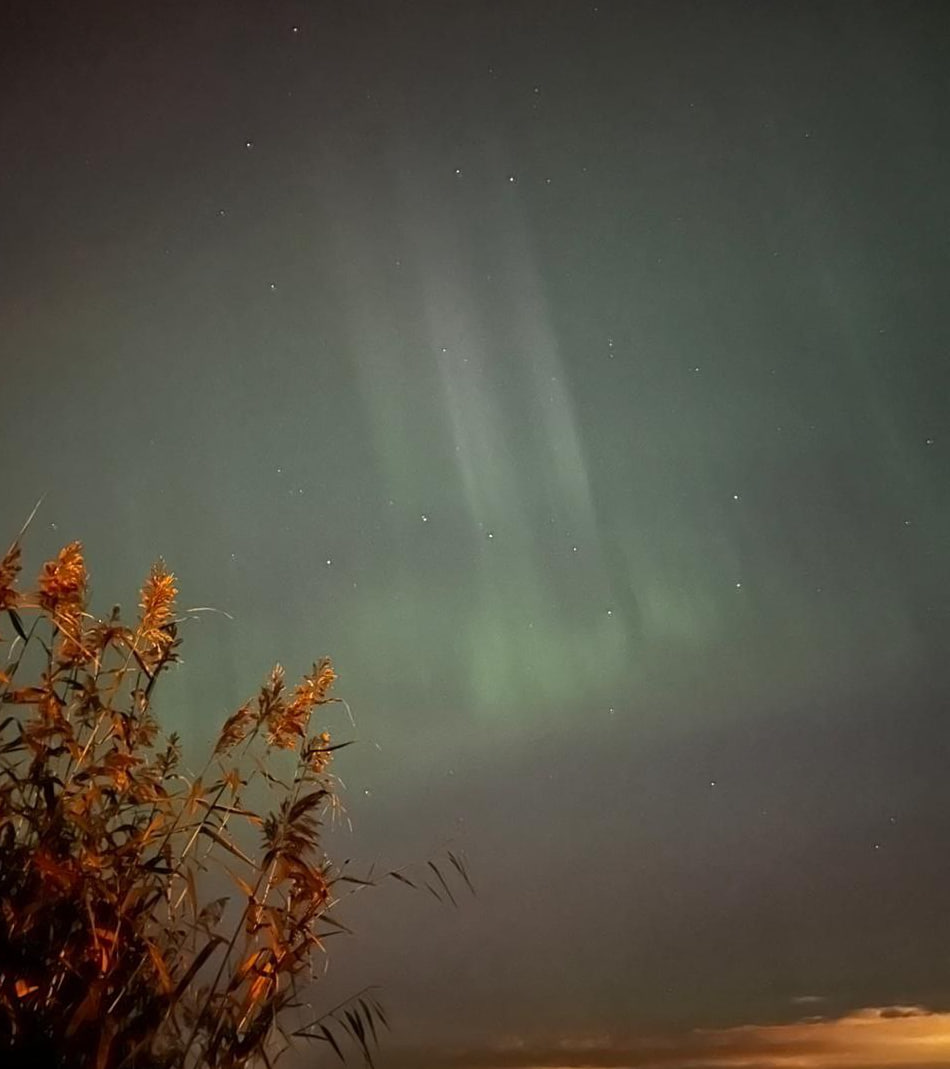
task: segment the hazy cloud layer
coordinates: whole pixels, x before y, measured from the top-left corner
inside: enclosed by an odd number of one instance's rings
[[[395,1052],[387,1063],[400,1069],[423,1065],[441,1069],[910,1069],[926,1069],[946,1066],[950,1057],[950,1013],[937,1013],[916,1005],[860,1008],[841,1018],[810,1018],[791,1023],[739,1026],[715,1030],[697,1029],[684,1034],[656,1035],[616,1041],[604,1036],[566,1038],[547,1046],[533,1045],[513,1037],[488,1048],[431,1052]]]

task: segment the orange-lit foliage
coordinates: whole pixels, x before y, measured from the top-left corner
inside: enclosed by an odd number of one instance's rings
[[[10,629],[0,636],[0,772],[0,1063],[7,1069],[143,1069],[271,1065],[292,1035],[325,1041],[340,1055],[337,1033],[347,1033],[367,1060],[383,1010],[365,993],[308,1024],[286,1024],[311,973],[311,956],[341,924],[329,915],[339,883],[366,884],[331,865],[321,848],[321,823],[338,798],[328,769],[335,744],[309,724],[315,710],[329,702],[335,676],[329,660],[321,660],[286,699],[282,668],[275,667],[257,696],[226,720],[205,768],[195,777],[183,773],[178,736],[163,740],[150,706],[155,682],[178,657],[175,578],[158,562],[141,590],[140,613],[135,626],[124,626],[117,609],[104,621],[88,613],[82,546],[73,542],[43,567],[35,592],[17,590],[21,553],[17,540],[0,562],[0,608]],[[226,899],[203,902],[198,885],[214,862],[239,891],[229,910]],[[272,812],[260,812],[246,799],[263,785],[279,794]],[[284,780],[268,770],[268,758],[290,749],[293,769]],[[17,676],[36,660],[39,680],[25,685]],[[448,855],[459,876],[469,882],[460,860]],[[452,896],[433,862],[440,884],[432,890]],[[248,844],[248,831],[260,843],[257,853]]]

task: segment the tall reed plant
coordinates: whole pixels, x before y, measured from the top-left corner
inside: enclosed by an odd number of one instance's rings
[[[0,643],[0,805],[0,1064],[7,1069],[232,1069],[271,1065],[296,1039],[321,1041],[342,1059],[346,1040],[368,1061],[386,1016],[370,990],[308,1021],[302,1014],[315,960],[330,935],[347,929],[331,913],[343,890],[375,883],[331,862],[322,847],[321,833],[339,805],[338,782],[330,771],[335,752],[344,746],[313,721],[331,697],[336,676],[330,660],[322,659],[290,690],[277,664],[257,694],[225,720],[206,764],[196,775],[183,770],[180,738],[162,732],[152,708],[156,681],[177,660],[180,642],[174,577],[159,560],[141,588],[138,618],[126,625],[117,606],[106,620],[87,611],[87,573],[80,544],[74,541],[43,566],[35,590],[20,592],[22,530],[0,562],[0,612],[6,617]],[[448,874],[471,886],[462,858],[449,852],[442,867],[429,860],[427,880],[413,881],[401,871],[384,874],[454,902]],[[207,886],[226,879],[235,894],[208,900]]]

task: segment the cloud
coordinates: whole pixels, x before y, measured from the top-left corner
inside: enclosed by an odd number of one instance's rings
[[[563,1037],[543,1046],[525,1041],[511,1042],[489,1048],[432,1052],[393,1051],[387,1063],[395,1068],[429,1066],[433,1069],[944,1069],[950,1062],[950,1013],[932,1012],[922,1006],[863,1007],[838,1018],[813,1017],[786,1024],[747,1024],[721,1029],[697,1029],[686,1033],[635,1037],[620,1042],[604,1036]],[[813,1003],[818,997],[796,999]]]

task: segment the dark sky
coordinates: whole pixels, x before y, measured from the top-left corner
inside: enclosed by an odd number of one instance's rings
[[[345,912],[359,934],[336,947],[323,1000],[378,981],[396,1027],[380,1065],[415,1068],[771,1064],[799,1040],[834,1065],[830,1037],[878,1027],[875,1065],[939,1063],[932,1033],[950,1035],[950,1005],[950,443],[948,375],[950,6],[939,2],[330,2],[223,0],[124,3],[7,0],[0,13],[0,342],[5,538],[46,494],[26,544],[31,568],[73,537],[84,541],[98,611],[135,604],[138,583],[160,553],[179,577],[183,605],[221,608],[184,626],[184,664],[165,684],[158,711],[198,752],[279,659],[294,678],[329,653],[357,724],[334,711],[329,729],[360,741],[337,760],[354,829],[339,847],[368,865],[426,859],[448,844],[466,853],[480,894],[452,912],[395,885],[357,898]],[[930,1039],[884,1042],[885,1030],[920,1028]],[[878,1010],[919,1006],[909,1018]]]

